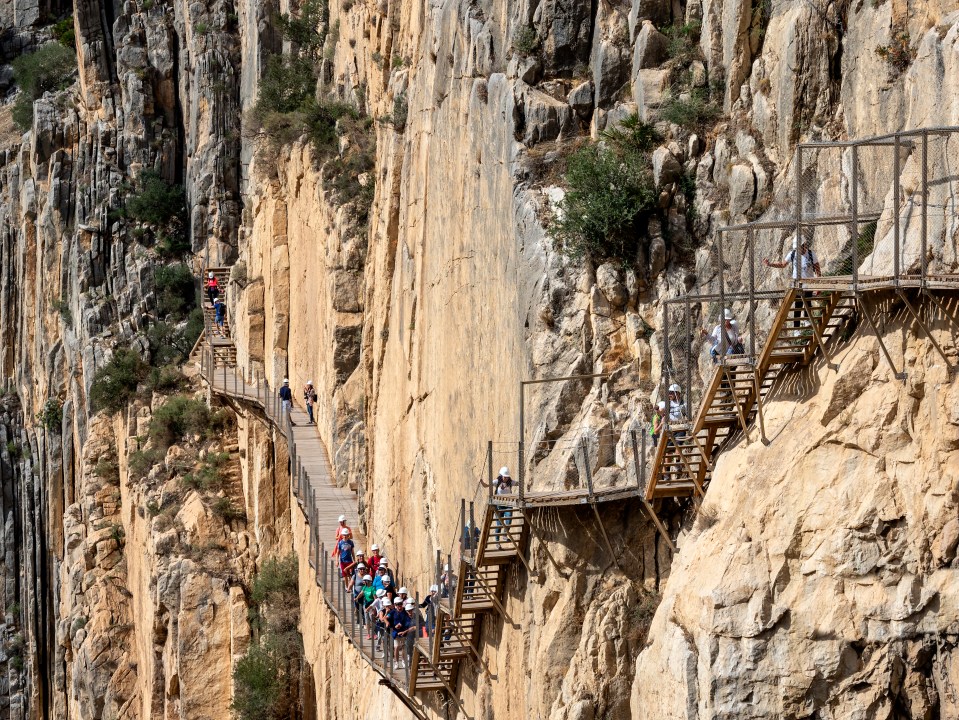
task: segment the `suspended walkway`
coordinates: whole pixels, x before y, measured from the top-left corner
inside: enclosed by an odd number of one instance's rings
[[[378,644],[372,621],[348,592],[327,549],[334,536],[339,515],[356,516],[356,493],[334,484],[327,448],[300,408],[284,415],[275,389],[266,380],[239,369],[228,319],[223,332],[215,330],[211,308],[204,307],[208,331],[191,356],[214,393],[255,407],[288,442],[293,490],[309,529],[309,565],[341,630],[377,675],[418,719],[442,712],[442,704],[461,706],[458,689],[464,667],[488,673],[483,656],[483,626],[505,620],[505,589],[511,567],[527,566],[526,551],[538,508],[588,505],[603,528],[597,508],[603,503],[633,499],[641,503],[670,547],[676,548],[657,511],[665,500],[704,497],[719,452],[740,437],[765,437],[763,405],[787,375],[820,360],[832,365],[835,346],[864,321],[876,336],[886,360],[900,378],[875,320],[881,302],[906,308],[952,370],[952,364],[929,331],[923,308],[934,308],[959,331],[959,324],[939,297],[959,290],[959,275],[930,263],[929,226],[941,228],[959,216],[959,183],[951,168],[959,166],[959,128],[938,128],[843,143],[811,143],[797,147],[795,207],[782,219],[722,228],[709,258],[716,271],[702,286],[665,305],[663,325],[663,395],[674,382],[695,410],[686,422],[667,422],[650,456],[634,431],[631,438],[632,480],[629,465],[614,483],[594,485],[590,457],[583,447],[580,481],[538,490],[524,479],[529,464],[521,440],[518,450],[519,483],[513,495],[492,495],[493,453],[488,450],[488,481],[471,502],[462,501],[449,552],[436,551],[434,575],[439,590],[415,617],[414,631],[394,641],[388,634]],[[716,365],[700,372],[700,334],[715,312],[730,307],[746,319],[748,347],[734,356],[721,346]],[[757,267],[771,267],[758,251],[779,243],[785,253],[790,237],[819,239],[834,252],[819,251],[822,278],[802,274],[794,252],[791,281]],[[820,192],[837,170],[847,195]],[[685,307],[685,322],[678,334],[670,319],[672,303]],[[903,191],[903,167],[911,162],[920,179]],[[225,290],[230,269],[211,268]],[[822,199],[841,196],[845,205],[838,209]],[[906,243],[921,221],[921,238]],[[708,308],[695,318],[693,308]],[[404,584],[397,568],[397,585]]]
[[[906,377],[883,342],[879,316],[893,308],[902,309],[934,347],[951,373],[955,367],[930,330],[930,311],[959,331],[959,323],[941,297],[959,292],[959,272],[936,258],[932,240],[948,249],[954,243],[959,212],[959,127],[921,129],[854,141],[800,144],[794,159],[795,195],[782,220],[767,220],[722,228],[709,251],[707,264],[717,273],[687,294],[664,303],[662,335],[666,338],[661,398],[669,405],[669,388],[680,388],[675,401],[699,400],[688,420],[667,420],[653,456],[644,498],[654,505],[668,498],[703,498],[719,453],[732,441],[757,434],[766,443],[763,406],[772,390],[786,377],[820,359],[832,368],[835,346],[856,326],[871,330],[896,379]],[[712,369],[701,373],[703,325],[721,324],[724,310],[745,318],[748,348],[720,341]],[[783,254],[770,259],[762,255],[780,248]]]

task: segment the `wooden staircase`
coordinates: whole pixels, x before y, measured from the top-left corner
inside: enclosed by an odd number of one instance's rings
[[[840,291],[813,293],[790,288],[785,295],[775,318],[766,343],[755,364],[748,358],[730,357],[716,367],[703,395],[703,399],[693,423],[674,425],[664,432],[657,447],[652,466],[651,478],[646,491],[647,501],[671,497],[686,497],[705,494],[715,458],[727,440],[741,431],[746,434],[767,395],[785,368],[807,366],[820,351],[826,353],[827,345],[855,315],[857,310],[855,295]]]
[[[237,352],[231,336],[231,326],[229,316],[225,316],[222,332],[217,328],[215,321],[215,311],[209,299],[205,286],[209,273],[212,272],[218,281],[220,299],[225,301],[225,293],[230,274],[230,268],[222,267],[212,267],[204,270],[202,277],[204,287],[201,304],[203,310],[205,331],[204,336],[211,349],[213,361],[213,368],[235,368],[237,363]]]
[[[528,538],[528,521],[522,509],[487,504],[480,519],[480,535],[472,544],[464,532],[465,543],[446,595],[438,604],[435,628],[432,637],[418,639],[411,657],[409,689],[410,695],[443,689],[454,695],[460,664],[465,661],[482,662],[479,646],[480,632],[484,618],[497,614],[506,615],[501,600],[509,566],[516,558],[525,563],[522,553]]]

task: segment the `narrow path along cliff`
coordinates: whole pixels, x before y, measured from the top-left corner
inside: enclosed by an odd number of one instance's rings
[[[959,4],[951,0],[523,2],[366,0],[33,3],[15,0],[0,7],[0,577],[0,720],[464,718],[927,718],[959,715],[959,621],[952,603],[959,521],[953,469],[959,227]],[[390,572],[369,571],[371,587],[414,602],[378,615],[353,597],[352,560],[371,566],[375,544]],[[289,379],[292,425],[278,393]],[[315,426],[302,412],[309,380]]]

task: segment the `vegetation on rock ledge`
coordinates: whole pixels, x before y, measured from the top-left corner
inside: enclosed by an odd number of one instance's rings
[[[635,258],[639,240],[644,234],[646,220],[655,206],[655,196],[651,174],[650,152],[658,139],[655,129],[634,115],[621,122],[619,128],[603,133],[604,143],[582,147],[568,158],[565,178],[567,189],[552,227],[552,235],[560,244],[565,253],[574,258],[589,256],[596,259],[616,258],[623,260]]]
[[[250,614],[255,636],[247,652],[236,664],[233,675],[235,689],[232,707],[237,720],[279,720],[298,716],[298,689],[303,668],[303,643],[297,628],[299,620],[298,566],[296,556],[291,554],[283,558],[268,560],[255,578],[251,590],[250,599],[252,603]]]

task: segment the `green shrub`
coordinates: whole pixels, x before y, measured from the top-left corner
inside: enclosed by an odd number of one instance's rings
[[[659,115],[661,119],[687,129],[692,129],[700,127],[713,120],[720,114],[719,107],[709,99],[705,91],[697,88],[685,93],[671,92],[659,110]]]
[[[151,392],[168,393],[180,390],[184,383],[185,377],[181,371],[176,367],[172,365],[165,365],[162,367],[155,367],[151,369],[150,374],[147,380],[147,389]]]
[[[19,459],[21,456],[21,451],[19,445],[13,440],[7,441],[6,448],[8,453],[13,460]]]
[[[688,63],[695,59],[698,53],[698,46],[701,30],[701,25],[697,20],[683,24],[675,24],[662,30],[668,41],[667,52],[669,57],[682,63]]]
[[[183,487],[201,492],[216,491],[221,489],[223,483],[222,468],[229,459],[228,453],[210,453],[203,458],[198,469],[194,472],[185,474],[180,478],[180,482]]]
[[[398,132],[404,132],[408,119],[409,108],[407,96],[403,92],[394,98],[393,107],[393,111],[391,116],[394,129]]]
[[[613,144],[609,147],[590,145],[575,152],[568,158],[565,178],[568,188],[559,208],[560,212],[554,220],[551,231],[565,253],[574,258],[590,256],[596,259],[614,258],[624,260],[635,258],[638,240],[644,233],[644,223],[649,213],[655,206],[655,195],[647,158],[640,153],[622,150]]]
[[[55,39],[63,46],[71,49],[75,51],[75,38],[74,19],[72,15],[58,21],[53,25],[52,32]]]
[[[90,400],[94,411],[105,410],[114,414],[125,408],[136,393],[137,387],[146,377],[149,370],[148,366],[134,350],[118,348],[106,365],[98,370],[94,376],[90,392]]]
[[[284,14],[275,20],[275,24],[285,39],[290,40],[298,50],[309,57],[315,59],[326,38],[325,29],[328,25],[329,15],[328,0],[307,0],[300,6],[300,12],[298,16]]]
[[[157,314],[161,317],[171,316],[174,321],[182,320],[189,310],[196,305],[196,292],[194,275],[190,268],[183,262],[170,265],[162,266],[155,271],[154,281],[157,298]]]
[[[255,577],[251,591],[251,617],[254,627],[262,631],[258,642],[251,644],[246,655],[237,662],[233,675],[235,691],[232,708],[238,720],[278,720],[289,717],[296,703],[303,652],[302,640],[297,630],[299,618],[298,567],[296,556],[291,554],[283,558],[274,558],[267,561]]]
[[[175,325],[163,321],[152,324],[148,329],[146,334],[151,354],[151,365],[157,368],[173,365],[177,365],[183,362],[194,345],[188,341],[184,332],[178,331]],[[150,379],[159,380],[159,375]],[[152,386],[151,390],[159,388]]]
[[[292,553],[281,558],[271,558],[266,561],[255,578],[251,590],[251,601],[257,604],[263,604],[289,602],[294,598],[298,597],[298,564],[297,557]]]
[[[36,415],[37,422],[48,431],[60,433],[62,427],[63,411],[63,404],[59,399],[51,398],[46,401],[43,407]]]
[[[641,121],[637,113],[625,117],[619,124],[602,132],[602,137],[622,153],[645,153],[653,150],[662,139],[654,124]]]
[[[68,303],[62,299],[57,299],[52,302],[52,308],[59,313],[65,325],[72,328],[73,322],[72,313]]]
[[[262,117],[269,113],[290,113],[299,111],[307,100],[314,97],[316,85],[316,78],[311,60],[296,56],[274,55],[268,59],[266,69],[260,83],[254,115]]]
[[[7,608],[7,614],[11,615],[15,618],[19,617],[21,610],[21,606],[19,602],[13,601]]]
[[[186,198],[184,188],[180,185],[169,184],[156,170],[148,169],[142,171],[137,179],[137,190],[126,198],[126,215],[137,221],[159,226],[165,225],[175,219],[181,219],[186,211]]]
[[[212,507],[212,511],[226,522],[234,520],[245,518],[245,512],[235,506],[233,502],[229,497],[221,496],[215,500]]]
[[[32,127],[33,117],[33,98],[21,92],[17,97],[13,105],[12,114],[12,119],[16,126],[21,130],[28,130]]]
[[[893,33],[889,44],[877,46],[875,50],[876,54],[886,62],[890,69],[892,75],[896,76],[908,69],[915,57],[916,52],[911,46],[911,39],[907,30],[901,30]]]
[[[184,230],[183,222],[179,218],[175,218],[165,227],[157,230],[155,235],[156,241],[155,250],[162,259],[180,258],[192,249]]]
[[[14,109],[14,120],[23,131],[31,127],[33,114],[32,109],[33,101],[41,97],[45,92],[59,90],[69,85],[72,80],[72,75],[76,68],[76,54],[59,43],[46,43],[31,53],[23,54],[14,59],[11,63],[15,80],[22,92]]]
[[[154,448],[146,450],[138,450],[131,453],[128,459],[129,470],[133,476],[139,479],[146,477],[150,470],[163,459],[163,453],[159,450]]]
[[[119,480],[119,469],[115,461],[111,458],[103,458],[98,461],[93,470],[94,475],[100,478],[114,483]]]
[[[539,50],[540,44],[535,28],[529,26],[520,29],[515,35],[512,46],[514,51],[522,57],[528,57],[533,55]]]
[[[195,25],[195,30],[198,35],[206,35],[209,31],[209,24],[202,22],[200,22]]]
[[[234,697],[232,703],[232,710],[238,720],[265,720],[278,717],[274,710],[280,703],[282,688],[282,679],[279,659],[266,647],[259,643],[252,643],[245,654],[237,663],[233,671],[234,689]]]
[[[178,395],[170,398],[155,410],[149,426],[150,437],[161,447],[166,447],[180,440],[188,434],[205,434],[216,422],[214,415],[204,402],[184,395]]]

